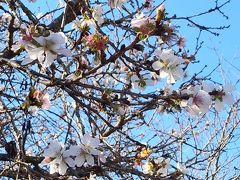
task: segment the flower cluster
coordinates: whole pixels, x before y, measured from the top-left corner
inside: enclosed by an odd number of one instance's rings
[[[165,49],[161,50],[159,47],[154,53],[157,59],[152,65],[153,69],[157,71],[159,71],[159,77],[162,78],[167,78],[167,83],[171,83],[170,84],[177,82],[175,81],[181,79],[184,75],[183,67],[181,65],[185,62],[182,58],[175,55],[173,50],[171,49]]]
[[[19,40],[16,44],[12,45],[12,46],[11,50],[15,52],[20,51],[18,50],[25,49],[29,44],[30,46],[33,39],[33,37],[35,33],[35,27],[30,25],[31,26],[28,26],[24,24],[23,23],[20,27],[20,33],[21,35]]]
[[[120,9],[127,0],[108,0],[108,6],[109,4],[110,8],[114,9],[112,8],[119,8]]]
[[[40,103],[41,107],[41,108],[45,109],[49,109],[51,104],[50,105],[49,95],[47,93],[45,94],[42,93],[44,92],[37,90],[33,93],[33,96],[34,100],[35,100]]]
[[[163,96],[170,98],[167,101],[161,100],[158,102],[160,103],[157,109],[159,113],[167,112],[171,112],[177,110],[177,111],[186,110],[190,115],[194,117],[203,115],[209,112],[209,111],[213,106],[217,112],[221,112],[224,108],[225,104],[230,106],[234,103],[234,99],[233,94],[234,88],[231,84],[227,83],[226,85],[222,86],[214,84],[211,84],[205,81],[203,81],[196,85],[187,85],[176,91],[171,90],[171,83],[169,87],[166,86],[165,89],[161,92]]]
[[[50,66],[57,57],[58,55],[71,56],[71,51],[61,46],[67,42],[67,39],[65,35],[61,32],[55,33],[50,31],[50,34],[46,37],[42,36],[38,37],[34,37],[32,43],[25,47],[29,55],[29,58],[26,58],[22,63],[23,65],[28,64],[35,60],[38,60],[43,67],[45,68]]]
[[[29,109],[33,112],[36,112],[38,108],[41,108],[47,110],[50,108],[51,104],[50,100],[49,99],[49,94],[42,91],[38,90],[33,87],[31,87],[28,96],[26,98],[25,102],[21,105],[22,109],[26,109],[31,108]]]
[[[144,17],[144,15],[142,14],[138,14],[133,20],[132,18],[131,25],[131,26],[134,30],[143,34],[146,35],[150,34],[150,33],[155,27],[155,21],[152,19],[148,17]]]
[[[22,61],[21,65],[26,65],[31,63],[36,60],[38,60],[42,67],[45,68],[50,66],[58,56],[59,55],[67,56],[71,56],[72,55],[70,50],[66,49],[64,46],[67,42],[67,38],[63,32],[60,32],[56,33],[51,31],[43,33],[39,33],[39,30],[36,29],[36,27],[32,26],[21,25],[21,36],[20,40],[16,44],[12,46],[12,50],[15,52],[19,50],[20,49],[25,49],[27,52],[29,56]]]
[[[159,175],[160,177],[164,177],[168,175],[168,171],[170,164],[170,158],[168,158],[160,157],[160,158],[153,160],[147,160],[147,161],[142,167],[144,175],[145,174],[155,175]]]
[[[235,89],[235,88],[232,84],[228,83],[227,83],[223,86],[218,86],[211,84],[210,85],[206,91],[208,91],[211,96],[212,100],[216,103],[214,104],[216,111],[220,111],[223,110],[224,106],[227,105],[232,105],[234,102],[233,92]]]
[[[144,147],[138,147],[137,150],[137,152],[135,160],[135,165],[140,165],[142,164],[142,160],[147,159],[150,155],[152,151],[150,148]]]
[[[73,145],[69,147],[67,147],[55,140],[50,142],[48,147],[44,150],[43,155],[45,158],[42,163],[47,163],[50,167],[50,174],[56,173],[56,172],[60,174],[60,175],[64,175],[69,167],[74,168],[84,166],[94,166],[96,161],[94,157],[95,157],[99,160],[104,163],[106,160],[102,153],[98,148],[100,144],[100,140],[98,138],[94,138],[87,134],[86,134],[81,137],[81,144],[77,145]]]
[[[183,89],[180,94],[183,94],[188,97],[190,97],[186,100],[182,100],[181,105],[183,107],[192,115],[194,116],[207,113],[213,104],[217,112],[219,112],[224,109],[223,108],[225,104],[228,105],[232,105],[234,102],[234,100],[232,92],[234,91],[234,87],[230,84],[226,84],[225,86],[218,86],[204,82],[203,83],[202,85],[189,86],[187,89]]]
[[[100,26],[104,23],[103,14],[103,10],[101,5],[96,5],[92,10],[92,18],[90,18],[87,14],[83,14],[83,18],[81,19],[77,18],[72,22],[72,26],[75,30],[80,31],[87,31],[91,26],[95,28],[96,28],[97,25]]]
[[[75,30],[80,31],[84,31],[86,30],[91,26],[95,27],[95,23],[94,20],[84,16],[84,18],[80,20],[77,18],[72,22],[72,26]]]
[[[149,158],[143,166],[142,165],[142,170],[144,174],[148,174],[150,175],[159,177],[159,176],[163,178],[174,174],[174,177],[177,179],[181,177],[183,175],[188,173],[188,170],[185,165],[181,163],[177,163],[176,166],[176,170],[170,170],[171,165],[170,164],[170,158],[168,157],[160,157],[160,158],[149,160]]]
[[[103,50],[107,47],[106,43],[107,45],[108,38],[107,36],[103,36],[96,34],[92,34],[94,35],[89,35],[84,38],[84,40],[87,46],[91,48],[93,50]]]
[[[103,14],[103,9],[101,5],[96,5],[93,10],[93,11],[92,15],[94,20],[96,21],[99,26],[101,26],[104,22],[104,20],[102,16]]]

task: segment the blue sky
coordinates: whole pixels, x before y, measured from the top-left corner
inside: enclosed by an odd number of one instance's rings
[[[204,39],[206,44],[210,46],[212,42],[214,45],[218,45],[220,50],[224,51],[224,54],[230,57],[240,48],[240,36],[238,35],[240,26],[238,22],[239,21],[240,13],[239,9],[240,5],[240,1],[236,0],[233,0],[222,9],[229,18],[228,21],[219,14],[205,15],[195,20],[206,25],[214,26],[230,25],[230,28],[222,31],[220,31],[220,36],[216,37],[212,36],[211,34],[205,33]],[[173,0],[171,1],[166,1],[167,11],[178,16],[186,16],[195,14],[195,13],[207,10],[215,5],[213,0],[203,0],[199,1],[195,0],[194,4],[192,0]],[[189,31],[189,28],[182,26],[182,30],[184,34],[188,37],[188,41],[190,41],[191,37],[190,35],[194,35],[192,31]]]
[[[230,25],[230,28],[218,32],[221,34],[218,36],[214,36],[210,33],[204,32],[202,36],[202,40],[204,41],[203,47],[197,56],[197,58],[201,63],[193,68],[197,70],[196,71],[202,67],[206,64],[208,65],[207,71],[211,71],[218,63],[218,56],[225,59],[237,67],[240,67],[240,39],[239,32],[240,26],[239,21],[240,13],[239,9],[240,5],[240,0],[233,0],[222,9],[229,18],[228,20],[224,18],[221,14],[217,13],[205,15],[199,18],[194,19],[201,24],[208,26],[217,26]],[[215,5],[215,1],[211,0],[176,0],[172,0],[165,3],[167,11],[171,15],[175,14],[178,16],[186,16],[193,15],[199,12],[207,10]],[[195,46],[196,38],[198,34],[198,30],[194,28],[190,28],[186,26],[187,22],[185,21],[179,21],[177,25],[181,25],[180,32],[187,40],[187,48],[191,49]],[[223,64],[224,70],[232,73],[232,70],[236,71],[234,76],[236,79],[240,72],[230,64],[222,60]],[[215,53],[213,49],[217,49],[218,55]],[[230,79],[234,78],[231,75]],[[223,0],[218,2],[224,2]]]

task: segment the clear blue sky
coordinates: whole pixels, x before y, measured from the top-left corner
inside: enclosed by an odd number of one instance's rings
[[[200,65],[195,66],[196,71],[201,68],[204,64],[208,64],[208,71],[211,71],[211,68],[218,64],[218,58],[212,49],[215,48],[217,49],[220,56],[226,58],[227,60],[238,68],[240,68],[240,37],[239,33],[240,25],[239,23],[240,13],[239,9],[240,5],[240,0],[230,0],[232,1],[222,9],[229,18],[227,21],[221,14],[217,13],[210,15],[206,15],[196,19],[199,23],[208,26],[217,26],[230,25],[230,28],[225,30],[219,31],[220,36],[216,37],[208,33],[203,33],[202,39],[204,42],[203,48],[202,48],[196,58],[201,61]],[[175,14],[178,16],[186,16],[193,15],[197,13],[202,11],[207,10],[215,5],[215,1],[211,0],[170,0],[165,3],[168,14]],[[181,21],[181,27],[180,31],[182,35],[186,37],[187,41],[187,45],[190,50],[193,48],[196,38],[198,31],[193,28],[186,27],[187,22]],[[233,68],[235,72],[234,78],[238,78],[237,71],[239,75],[240,73],[238,70],[228,63],[224,62],[223,63],[224,70],[232,72]],[[224,2],[223,0],[218,2]]]

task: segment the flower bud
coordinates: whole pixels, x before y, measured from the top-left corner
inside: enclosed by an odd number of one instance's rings
[[[157,15],[156,16],[156,22],[158,25],[163,18],[164,18],[165,14],[165,6],[166,5],[162,4],[156,9],[157,13],[156,11]]]

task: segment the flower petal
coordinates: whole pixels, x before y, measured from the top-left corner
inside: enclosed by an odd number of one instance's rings
[[[43,48],[39,47],[41,48],[36,48],[29,50],[27,50],[30,58],[34,60],[38,59],[39,55],[40,56],[44,53]]]
[[[69,155],[73,156],[77,156],[81,153],[81,149],[80,146],[74,145],[72,147],[71,145],[68,151]]]
[[[164,70],[160,70],[160,72],[159,77],[163,79],[164,78],[165,78],[169,76],[169,72],[163,69]]]
[[[94,157],[92,155],[88,154],[85,155],[86,159],[88,165],[93,166],[94,164]]]
[[[50,174],[54,174],[54,173],[58,172],[58,168],[56,164],[55,163],[51,163],[50,166]]]
[[[64,159],[67,164],[71,167],[75,167],[75,161],[71,158],[69,157]]]
[[[157,48],[157,50],[156,48],[153,54],[154,56],[158,56],[162,53],[162,49],[161,48]]]
[[[85,160],[85,156],[84,155],[80,155],[75,158],[75,163],[77,167],[80,167],[84,164]]]
[[[46,51],[46,56],[45,61],[43,65],[45,67],[49,67],[57,57],[57,54],[54,54],[49,51]]]
[[[28,57],[29,58],[24,58],[22,62],[21,61],[21,65],[26,65],[32,62],[34,60],[32,59]]]
[[[46,40],[54,42],[56,44],[63,44],[67,42],[67,38],[63,32],[54,33],[52,31],[48,37],[46,37]]]
[[[54,157],[62,150],[62,146],[58,141],[54,140],[52,141],[51,141],[48,147],[48,148],[45,149],[43,153],[43,156],[48,157]]]
[[[64,175],[66,172],[68,168],[67,164],[66,163],[62,161],[59,165],[59,173],[60,175]]]
[[[46,41],[45,37],[41,36],[39,37],[34,37],[34,40],[38,42],[39,44],[43,46],[44,45]]]
[[[89,135],[90,134],[85,134],[81,139],[83,145],[89,145],[93,147],[94,148],[99,146],[100,142],[101,141],[97,138],[94,138]]]
[[[219,101],[221,100],[216,99],[215,102],[215,107],[216,111],[220,112],[223,108],[224,106],[223,102]]]
[[[163,67],[161,62],[159,61],[155,61],[152,65],[153,69],[155,70],[159,70]]]
[[[60,48],[55,51],[58,55],[59,54],[69,57],[73,55],[72,54],[70,50],[65,48]]]
[[[90,152],[92,155],[99,155],[100,153],[100,151],[96,149],[91,149]]]
[[[228,93],[224,96],[223,97],[223,102],[227,104],[228,105],[232,105],[234,103],[234,99],[232,95],[229,93]]]

